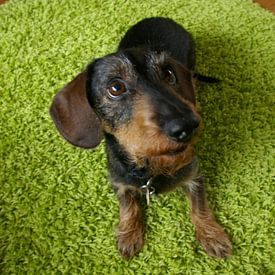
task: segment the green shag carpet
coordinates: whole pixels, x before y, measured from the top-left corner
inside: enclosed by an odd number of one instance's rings
[[[274,263],[274,224],[274,125],[275,19],[272,14],[247,0],[162,0],[131,1],[125,0],[110,1],[84,0],[42,0],[12,1],[0,6],[0,274],[7,274],[262,274],[275,274]],[[147,213],[147,225],[146,244],[142,252],[130,261],[122,260],[117,250],[114,231],[118,220],[118,202],[109,184],[103,143],[94,151],[75,148],[60,137],[49,115],[49,108],[52,98],[62,86],[70,80],[94,58],[102,56],[115,50],[120,39],[128,28],[143,18],[153,16],[171,17],[192,33],[197,45],[197,72],[222,79],[220,84],[200,84],[197,90],[205,125],[205,130],[196,148],[207,183],[208,198],[217,218],[231,237],[234,247],[233,256],[227,260],[219,260],[208,257],[196,241],[189,215],[189,207],[184,194],[179,191],[153,199]]]

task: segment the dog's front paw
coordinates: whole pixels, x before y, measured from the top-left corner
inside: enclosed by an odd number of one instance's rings
[[[197,239],[207,253],[208,255],[219,258],[226,258],[231,255],[232,251],[232,245],[227,234],[226,234],[221,226],[215,222],[213,222],[210,226],[208,223],[208,225],[197,230],[196,235]]]
[[[121,254],[125,259],[129,259],[139,252],[142,248],[144,244],[144,240],[143,231],[141,230],[137,230],[133,231],[127,231],[129,232],[118,231],[117,237],[118,245],[119,250]]]

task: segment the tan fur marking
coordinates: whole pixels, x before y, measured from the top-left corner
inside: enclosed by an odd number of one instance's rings
[[[231,242],[221,226],[216,222],[210,210],[209,209],[204,213],[199,214],[192,212],[191,218],[194,225],[196,229],[196,237],[199,242],[208,254],[215,257],[223,258],[227,257],[231,254],[232,248]]]
[[[145,166],[145,161],[149,161],[149,167],[153,174],[173,174],[178,170],[191,162],[194,155],[194,151],[192,142],[186,145],[179,144],[171,140],[163,134],[153,121],[153,113],[146,99],[144,97],[137,99],[133,112],[133,118],[131,122],[120,129],[115,133],[116,137],[125,148],[130,155],[133,161],[140,166]],[[173,154],[175,151],[178,153]]]
[[[120,205],[120,221],[117,230],[117,237],[118,245],[121,255],[125,258],[129,258],[133,256],[140,251],[144,244],[144,229],[142,209],[139,200],[139,195],[134,188],[130,188],[126,187],[122,184],[117,184],[118,190],[117,194],[119,199]]]
[[[208,205],[207,201],[205,197],[198,198],[197,195],[193,195],[197,192],[192,192],[187,193],[188,197],[190,201],[191,211],[191,220],[195,227],[196,231],[196,237],[199,242],[207,253],[211,256],[221,258],[226,258],[231,254],[232,250],[232,246],[228,236],[224,231],[224,230],[216,221]],[[204,210],[200,210],[197,201],[198,199],[202,200]]]

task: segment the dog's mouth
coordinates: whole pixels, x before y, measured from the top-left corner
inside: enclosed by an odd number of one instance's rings
[[[168,151],[164,152],[163,156],[164,155],[171,156],[175,156],[180,154],[184,152],[186,150],[187,146],[188,145],[184,145],[182,146],[181,146],[175,149],[166,150]]]
[[[182,144],[184,145],[180,145],[176,147],[171,147],[166,149],[162,151],[157,153],[156,156],[159,157],[163,156],[170,157],[174,157],[179,155],[185,152],[186,149],[188,145],[186,144]]]
[[[162,174],[173,175],[180,169],[191,162],[194,156],[194,152],[192,144],[178,144],[177,146],[170,144],[170,146],[165,148],[166,149],[156,154],[149,157],[148,161],[150,168],[154,175],[155,174]]]

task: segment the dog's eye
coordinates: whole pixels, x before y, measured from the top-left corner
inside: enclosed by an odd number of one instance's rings
[[[169,67],[165,67],[163,70],[163,80],[169,84],[171,85],[175,85],[177,83],[177,79],[173,70]]]
[[[123,83],[123,81],[117,79],[112,81],[109,84],[107,89],[110,96],[114,98],[115,97],[117,97],[121,95],[127,91],[127,89],[125,83]]]

